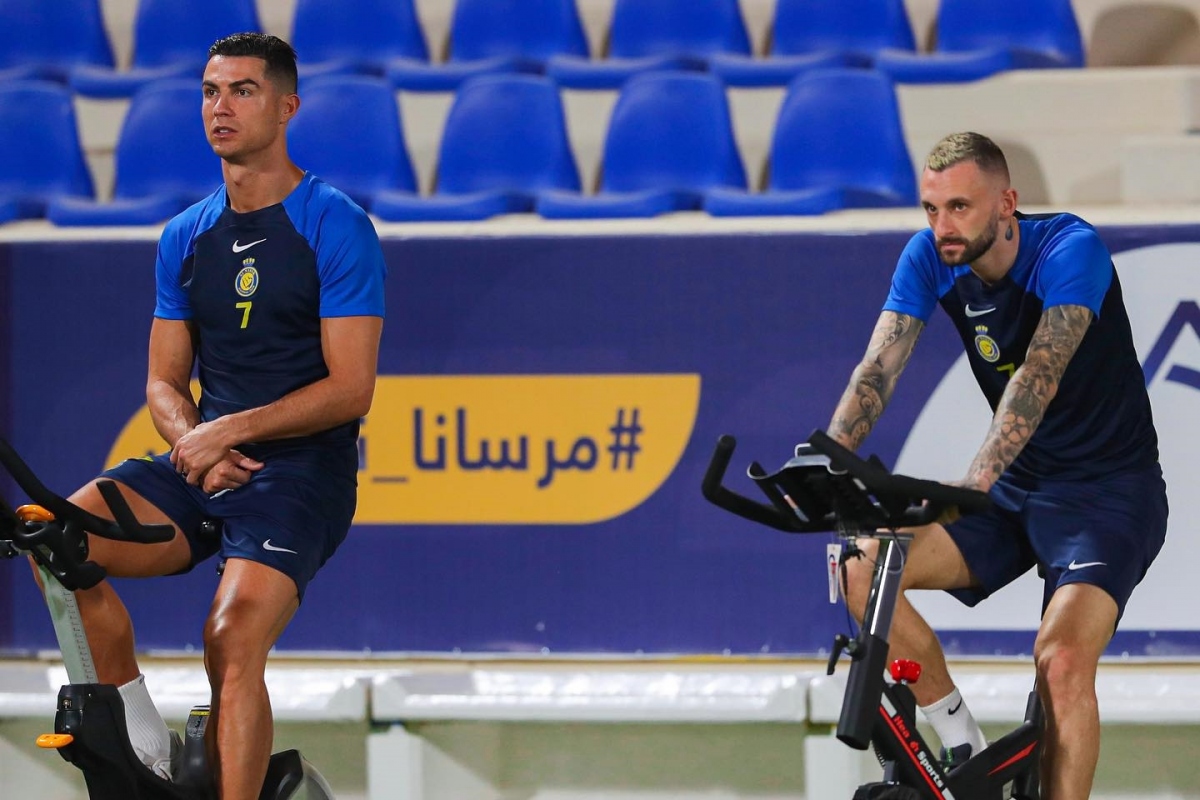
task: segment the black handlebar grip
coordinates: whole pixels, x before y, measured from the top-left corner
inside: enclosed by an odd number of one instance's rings
[[[744,518],[785,532],[796,532],[800,527],[794,515],[786,515],[776,508],[750,499],[729,489],[721,483],[736,446],[735,437],[726,434],[720,437],[703,479],[701,488],[703,496],[713,504]]]
[[[988,494],[981,491],[923,479],[917,479],[905,476],[893,475],[888,478],[890,483],[909,496],[923,498],[925,502],[910,508],[906,513],[906,526],[920,526],[936,521],[947,508],[956,508],[963,515],[983,512],[991,508],[991,500]]]
[[[14,480],[33,502],[41,506],[60,519],[76,519],[85,529],[102,535],[113,527],[113,523],[102,519],[78,507],[49,490],[39,479],[4,438],[0,436],[0,462],[8,471]]]
[[[73,521],[85,530],[109,539],[150,543],[169,541],[175,534],[171,525],[141,525],[112,481],[99,481],[97,485],[116,522],[110,521],[97,516],[54,493],[42,483],[9,443],[0,435],[0,462],[33,502],[41,506],[61,521]]]
[[[719,437],[714,452],[702,481],[702,493],[705,498],[713,502],[719,497],[722,480],[730,462],[736,446],[736,438],[725,433]]]
[[[169,524],[143,524],[138,521],[114,482],[110,480],[99,480],[96,486],[113,515],[118,529],[126,540],[142,543],[157,543],[170,541],[175,535],[173,526]]]

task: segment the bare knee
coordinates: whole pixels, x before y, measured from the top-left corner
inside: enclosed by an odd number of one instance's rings
[[[1053,708],[1061,708],[1089,701],[1094,704],[1097,661],[1090,648],[1069,641],[1054,640],[1046,642],[1038,641],[1034,654],[1039,691],[1044,701]]]
[[[227,682],[245,679],[260,680],[265,672],[266,652],[261,636],[253,635],[251,626],[239,621],[240,615],[237,603],[211,613],[204,628],[204,662],[212,687],[217,690]]]

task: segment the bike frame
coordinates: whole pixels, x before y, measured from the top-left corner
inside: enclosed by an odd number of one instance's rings
[[[1042,711],[1036,690],[1030,692],[1023,724],[948,773],[916,727],[916,700],[906,683],[887,683],[884,670],[893,615],[900,595],[900,586],[912,533],[888,534],[869,534],[880,542],[870,594],[850,668],[837,735],[844,743],[861,750],[872,744],[884,765],[884,780],[913,788],[923,800],[1001,800],[1008,798],[1039,800],[1038,760],[1042,730]]]
[[[204,737],[208,706],[196,708],[188,720],[181,767],[173,782],[164,780],[139,761],[129,741],[124,702],[115,686],[99,683],[74,591],[95,587],[106,576],[103,568],[88,559],[87,540],[88,532],[114,540],[146,543],[167,541],[175,535],[171,525],[141,525],[111,480],[96,483],[113,516],[112,521],[99,518],[48,490],[1,436],[0,463],[37,506],[26,506],[14,512],[0,496],[0,557],[31,556],[38,573],[70,683],[60,689],[55,719],[55,733],[39,737],[38,746],[55,749],[83,772],[90,800],[213,800],[216,796],[205,758]],[[294,749],[272,754],[259,800],[287,800],[301,793],[310,800],[330,799],[334,796],[323,776]]]
[[[754,462],[747,472],[770,501],[769,505],[753,501],[720,484],[736,443],[731,437],[721,437],[701,487],[707,500],[737,515],[791,534],[837,531],[846,539],[873,538],[880,542],[862,623],[854,641],[838,636],[828,666],[831,675],[843,649],[851,660],[836,736],[848,745],[862,751],[873,745],[884,767],[884,784],[907,787],[917,800],[1039,800],[1038,768],[1043,714],[1036,690],[1030,692],[1024,724],[947,773],[916,727],[916,698],[903,682],[889,684],[885,679],[890,634],[914,527],[934,522],[946,508],[957,506],[963,514],[985,509],[990,502],[984,493],[891,474],[877,459],[862,460],[818,430],[780,470],[769,474]],[[844,548],[843,557],[862,557],[857,548]]]

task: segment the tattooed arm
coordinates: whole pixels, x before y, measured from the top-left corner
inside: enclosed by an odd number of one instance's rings
[[[891,311],[884,311],[879,318],[863,359],[853,372],[849,383],[835,411],[828,428],[829,435],[845,447],[855,451],[874,426],[890,399],[898,379],[907,364],[924,325],[918,318]]]
[[[1089,309],[1078,305],[1060,305],[1045,310],[1029,346],[1024,363],[1016,370],[1005,389],[984,442],[968,471],[964,485],[987,491],[1023,449],[1044,417],[1045,411],[1056,394],[1066,368],[1087,331],[1093,316]]]

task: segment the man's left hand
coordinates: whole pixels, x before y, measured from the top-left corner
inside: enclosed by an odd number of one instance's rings
[[[202,423],[177,440],[171,454],[171,462],[179,473],[184,476],[190,485],[201,486],[205,476],[212,467],[227,458],[234,443],[227,440],[224,428],[220,419],[206,423]]]

